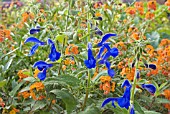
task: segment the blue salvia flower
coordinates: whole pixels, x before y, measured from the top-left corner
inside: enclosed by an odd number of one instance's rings
[[[24,43],[32,42],[37,43],[33,46],[32,47],[29,53],[29,56],[32,56],[38,48],[40,46],[46,45],[45,44],[45,42],[43,42],[34,37],[30,37],[26,39]]]
[[[45,45],[46,43],[41,41],[34,37],[30,37],[26,39],[24,43],[32,42],[37,43],[41,45]]]
[[[117,102],[118,104],[121,108],[125,108],[128,109],[130,105],[130,101],[131,87],[132,87],[129,81],[127,80],[125,80],[122,85],[121,88],[122,86],[122,88],[126,86],[125,92],[124,92],[123,96],[115,98],[108,98],[102,103],[102,107],[103,107],[111,101],[112,101],[112,106],[114,106],[115,108],[114,102]]]
[[[108,70],[109,77],[110,76],[113,78],[115,74],[115,71],[109,67],[111,67],[111,65],[109,61],[106,61],[105,63]]]
[[[119,52],[117,48],[113,48],[111,49],[109,45],[110,44],[103,44],[106,49],[107,47],[107,51],[108,50],[102,58],[102,60],[98,63],[103,64],[104,64],[105,60],[106,62],[107,60],[110,56],[114,57],[118,56]],[[103,46],[102,45],[102,47],[103,47]]]
[[[98,47],[100,47],[104,44],[106,40],[113,36],[118,36],[116,34],[112,33],[107,33],[109,34],[105,34],[102,39],[98,44]]]
[[[30,34],[35,34],[39,32],[40,32],[40,27],[38,25],[36,28],[32,28],[30,31]]]
[[[37,67],[41,72],[43,69],[47,69],[53,66],[53,64],[49,64],[41,60],[39,62],[38,60],[35,64],[34,62],[33,68],[36,68]]]
[[[88,59],[84,61],[84,65],[85,64],[87,68],[92,69],[90,68],[95,68],[96,64],[96,61],[93,55],[92,50],[92,44],[90,43],[88,43]]]
[[[156,91],[156,87],[152,84],[143,84],[141,85],[142,87],[143,88],[145,89],[152,94],[154,94]]]
[[[46,68],[42,70],[44,71],[39,72],[37,77],[42,81],[45,80],[46,76],[46,69]]]
[[[134,106],[132,105],[131,104],[130,113],[131,114],[135,114]]]
[[[59,52],[57,52],[54,42],[50,39],[48,39],[48,43],[51,47],[51,50],[49,55],[49,59],[54,62],[54,61],[59,60],[59,59],[61,55],[61,53]]]
[[[154,64],[146,64],[145,62],[145,67],[148,68],[154,69],[155,70],[156,69],[156,65]]]
[[[38,48],[40,44],[36,44],[33,46],[32,47],[30,51],[28,56],[32,56]]]
[[[61,55],[61,53],[57,52],[54,44],[51,45],[51,50],[49,55],[49,59],[54,62],[54,61],[59,60],[59,59]]]

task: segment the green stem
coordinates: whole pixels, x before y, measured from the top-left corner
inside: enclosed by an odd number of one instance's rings
[[[72,3],[72,0],[69,1],[69,5],[68,9],[66,21],[65,32],[67,31],[68,23],[69,14]],[[61,56],[64,52],[65,46],[65,37],[63,41],[62,47]],[[62,65],[63,61],[61,61],[58,72],[58,76],[59,76],[62,68]]]
[[[88,81],[87,81],[86,95],[84,100],[84,102],[82,107],[82,112],[84,109],[86,105],[86,103],[88,99],[89,91],[90,91],[90,81],[91,81],[90,70],[88,69]],[[90,34],[90,23],[88,23],[88,34]],[[89,20],[90,17],[90,12],[88,12],[88,14],[87,14],[87,20]],[[90,42],[90,35],[88,36],[88,38],[87,38],[87,42]],[[90,0],[88,0],[88,6],[90,6],[91,2]],[[89,7],[90,8],[90,7]]]
[[[132,88],[131,96],[131,100],[132,104],[134,104],[134,100],[135,90],[137,79],[136,79],[138,67],[138,60],[136,56],[135,70],[135,72],[133,82],[134,82]]]
[[[90,82],[91,78],[90,74],[90,70],[88,68],[88,79],[87,83],[86,94],[82,108],[82,112],[83,111],[86,105],[86,103],[87,101],[90,88]]]

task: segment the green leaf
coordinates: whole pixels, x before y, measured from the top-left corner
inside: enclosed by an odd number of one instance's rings
[[[67,35],[57,35],[55,39],[59,41],[61,43],[63,43],[64,39],[66,36]]]
[[[145,114],[162,114],[154,111],[144,111]]]
[[[145,114],[141,107],[137,101],[134,102],[134,107],[136,111],[137,111],[141,114]]]
[[[65,103],[67,112],[68,114],[72,114],[71,113],[76,107],[77,103],[75,99],[72,94],[68,93],[68,92],[56,89],[51,91],[50,92],[55,94],[56,96],[57,97],[61,99],[63,99],[61,100]]]
[[[100,110],[96,107],[94,106],[88,106],[85,111],[80,112],[79,114],[101,114]]]
[[[1,81],[0,82],[0,87],[6,86],[5,85],[7,81],[5,80]]]
[[[24,80],[18,84],[9,94],[10,96],[14,97],[16,93],[19,89],[25,82]]]
[[[151,45],[156,49],[158,47],[159,43],[160,36],[158,32],[155,31],[150,34],[146,34],[147,39],[150,39],[151,41]]]
[[[54,77],[47,78],[44,82],[45,85],[48,85],[48,82],[51,82],[55,84],[56,83],[69,85],[73,87],[78,86],[80,82],[81,81],[73,76],[69,76],[65,75],[64,76]]]
[[[44,108],[46,105],[47,105],[45,101],[41,100],[42,101],[37,101],[33,106],[33,110],[32,108],[33,111]]]
[[[156,98],[155,102],[158,103],[170,103],[170,100],[162,98]]]
[[[159,88],[160,91],[164,86],[166,86],[168,82],[166,82],[162,84],[161,85]]]

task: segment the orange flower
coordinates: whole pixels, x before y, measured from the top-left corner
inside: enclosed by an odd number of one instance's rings
[[[111,77],[109,76],[101,76],[100,79],[100,81],[104,83],[105,82],[110,82],[111,81]]]
[[[92,6],[96,9],[97,8],[100,8],[102,6],[102,2],[97,2]]]
[[[25,98],[23,99],[27,99],[30,95],[31,94],[27,91],[23,92],[20,94]]]
[[[170,90],[166,89],[168,90],[164,90],[164,93],[163,93],[166,99],[170,100]],[[170,110],[170,104],[166,104],[164,105],[165,107],[166,108]]]
[[[156,10],[156,0],[152,0],[147,3],[148,10]]]
[[[154,15],[153,13],[149,12],[147,12],[145,16],[146,19],[153,19]]]
[[[22,14],[22,20],[23,22],[27,22],[29,18],[30,19],[34,19],[34,14],[31,12],[26,12]]]
[[[17,114],[15,113],[19,112],[19,110],[15,108],[13,108],[10,112],[9,114]]]
[[[34,77],[37,78],[38,74],[40,71],[37,69],[35,69],[34,73]]]
[[[139,38],[140,38],[138,33],[132,33],[131,37],[137,40],[139,40]]]
[[[112,82],[111,91],[114,92],[115,91],[115,87],[116,83],[114,82]]]
[[[62,65],[62,69],[63,71],[66,70],[66,65]]]
[[[167,0],[165,3],[166,6],[170,6],[170,0]]]
[[[31,90],[30,92],[30,96],[35,100],[37,100],[35,93]]]
[[[130,27],[128,30],[129,34],[130,32],[134,33],[132,32],[138,32],[138,29],[135,27]]]
[[[75,55],[79,53],[78,48],[79,47],[73,44],[71,44],[66,48],[65,53],[66,55],[75,54]]]
[[[97,12],[95,14],[96,17],[101,17],[101,13]]]
[[[110,82],[105,82],[102,87],[103,91],[104,89],[104,93],[106,96],[109,92],[110,94],[110,87],[111,89],[110,84]]]
[[[164,95],[166,99],[170,100],[170,90],[166,89],[168,90],[164,90]]]
[[[27,74],[23,74],[25,73],[23,72],[27,70],[19,70],[17,74],[18,75],[20,79],[19,78],[19,82],[23,80],[21,79],[27,78],[29,76]]]
[[[145,14],[144,13],[143,2],[135,2],[135,5],[134,5],[137,10],[138,10],[141,15]]]
[[[132,15],[134,15],[136,13],[136,9],[132,7],[128,7],[126,10],[126,13]]]
[[[35,90],[39,91],[44,89],[44,84],[41,82],[36,82],[30,86],[30,91],[34,89],[37,89]]]
[[[151,45],[146,45],[146,52],[151,55],[153,54],[154,50],[153,46]]]
[[[0,105],[3,109],[5,105],[5,103],[4,103],[2,98],[0,98]]]

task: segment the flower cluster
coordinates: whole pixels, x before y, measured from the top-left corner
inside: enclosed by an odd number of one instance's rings
[[[46,77],[46,73],[47,69],[53,66],[53,64],[49,64],[44,61],[40,60],[41,61],[38,61],[34,63],[33,68],[39,68],[37,69],[41,72],[38,72],[37,76],[40,80],[44,80]],[[60,59],[61,53],[57,51],[54,43],[51,39],[48,39],[47,43],[51,48],[49,56],[48,56],[51,61],[53,62]],[[29,56],[31,56],[35,53],[39,46],[43,46],[47,44],[46,43],[41,41],[34,37],[30,37],[24,41],[26,42],[24,43],[32,42],[37,43],[33,46],[32,47],[30,51]],[[31,31],[35,31],[33,32],[34,34],[36,30],[37,33],[37,30],[35,29],[33,30],[32,28]]]

